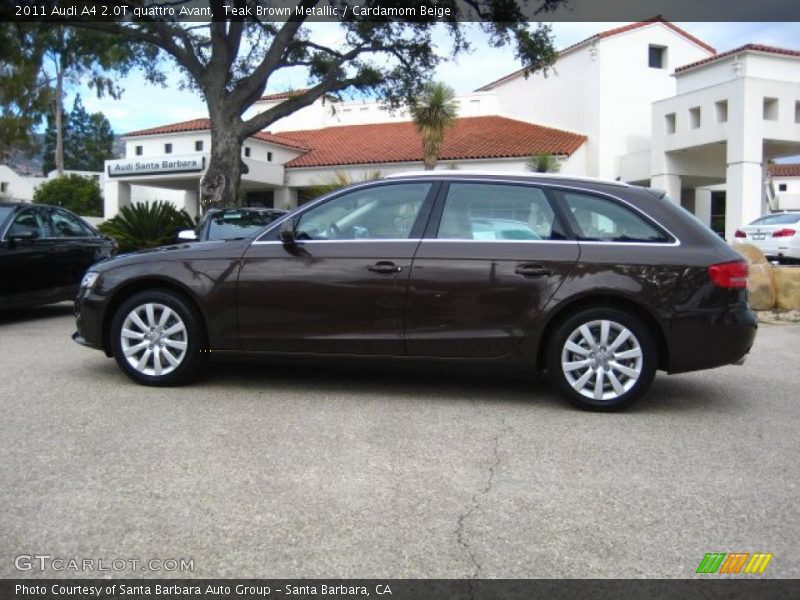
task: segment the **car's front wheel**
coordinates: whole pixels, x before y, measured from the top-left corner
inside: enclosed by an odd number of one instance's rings
[[[167,386],[184,384],[195,377],[199,371],[206,355],[203,351],[204,343],[202,320],[196,309],[181,296],[168,290],[151,290],[137,293],[120,305],[112,319],[110,332],[114,357],[124,372],[135,381],[146,385]]]
[[[651,384],[655,374],[657,358],[653,337],[648,328],[639,318],[616,309],[606,308],[591,308],[574,313],[559,324],[551,337],[546,358],[548,372],[551,382],[570,402],[583,409],[607,411],[621,409],[631,404],[645,393]]]

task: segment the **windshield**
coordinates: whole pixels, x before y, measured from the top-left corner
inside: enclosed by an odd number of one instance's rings
[[[279,218],[283,213],[279,212],[255,211],[227,211],[211,216],[208,231],[208,240],[226,240],[247,237]]]

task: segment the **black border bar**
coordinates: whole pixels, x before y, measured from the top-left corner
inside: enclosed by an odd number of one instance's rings
[[[401,600],[529,600],[537,597],[549,600],[580,598],[596,600],[658,599],[783,600],[796,600],[800,595],[800,580],[786,579],[764,579],[747,576],[724,578],[711,577],[687,580],[533,579],[495,580],[479,579],[365,579],[353,580],[331,579],[159,579],[32,579],[0,580],[0,598],[7,600],[267,600],[290,598],[294,600],[355,600],[363,598]]]

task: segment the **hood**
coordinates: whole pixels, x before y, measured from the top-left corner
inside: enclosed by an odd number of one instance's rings
[[[239,258],[253,240],[243,239],[241,240],[193,242],[176,244],[149,249],[131,253],[122,254],[102,261],[92,266],[91,270],[101,272],[125,266],[164,261],[173,261],[185,259],[197,260],[206,258],[213,259],[225,258],[234,259]]]

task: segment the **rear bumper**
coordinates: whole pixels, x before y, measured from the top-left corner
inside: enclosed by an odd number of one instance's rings
[[[711,368],[733,364],[742,364],[754,341],[757,329],[757,316],[745,305],[741,304],[719,311],[699,313],[673,320],[668,327],[667,338],[669,357],[668,373],[677,373]]]

